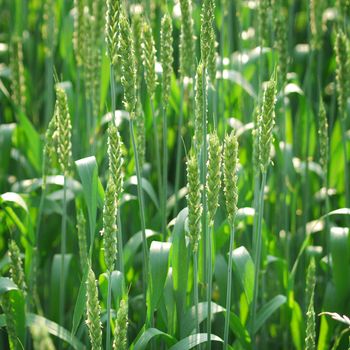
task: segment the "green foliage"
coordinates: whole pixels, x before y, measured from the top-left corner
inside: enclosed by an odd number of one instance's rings
[[[208,348],[229,350],[348,349],[350,303],[349,188],[349,0],[316,1],[274,0],[244,1],[152,1],[126,3],[119,0],[1,1],[0,42],[0,263],[1,349],[170,349]]]

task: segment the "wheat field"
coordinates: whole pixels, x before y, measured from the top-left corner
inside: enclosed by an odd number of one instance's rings
[[[220,349],[245,350],[307,350],[350,349],[350,179],[349,175],[350,19],[349,0],[141,0],[0,0],[0,349],[49,350],[58,349],[155,350]]]

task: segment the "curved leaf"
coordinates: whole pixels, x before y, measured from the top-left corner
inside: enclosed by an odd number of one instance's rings
[[[230,328],[235,335],[236,335],[237,339],[246,350],[251,350],[252,348],[252,343],[250,335],[246,327],[243,326],[240,319],[239,318],[235,313],[231,312],[230,313]]]
[[[191,349],[205,342],[207,342],[207,333],[199,333],[188,336],[187,338],[181,340],[169,349],[170,350],[186,350]],[[211,334],[210,339],[211,341],[222,342],[224,341],[219,337],[213,334]]]
[[[12,290],[18,290],[18,288],[17,286],[10,278],[6,277],[0,277],[0,296]]]
[[[172,268],[173,284],[174,292],[176,303],[178,320],[181,318],[185,304],[187,284],[188,274],[188,250],[186,244],[185,225],[185,221],[188,215],[188,209],[184,208],[177,216],[175,226],[173,230],[173,235],[172,256],[171,254],[172,262]]]
[[[32,326],[36,324],[42,325],[43,323],[46,327],[48,332],[52,335],[57,337],[66,342],[70,345],[77,350],[81,350],[85,349],[84,345],[71,333],[67,330],[56,323],[47,319],[44,317],[35,314],[29,313],[27,316],[27,326]]]
[[[258,312],[255,324],[254,330],[254,334],[258,332],[259,330],[270,316],[282,305],[287,301],[287,298],[283,295],[277,295],[263,306],[259,312]]]
[[[182,329],[181,333],[184,337],[189,335],[194,331],[196,327],[195,312],[195,306],[193,305],[186,313],[183,318],[183,320],[181,323],[181,329]],[[207,310],[208,312],[207,302],[202,302],[198,303],[198,320],[199,324],[205,320],[206,320],[208,315]],[[219,313],[224,312],[225,308],[213,302],[211,304],[211,310],[213,315]]]
[[[140,247],[142,243],[142,231],[138,231],[140,232],[135,233],[125,245],[123,250],[125,270],[127,271],[132,259]],[[146,238],[148,239],[152,237],[159,236],[160,236],[160,234],[154,231],[147,229],[146,230]]]
[[[98,174],[97,163],[95,157],[88,157],[75,161],[77,169],[82,182],[83,190],[84,195],[88,211],[89,216],[90,238],[90,245],[94,244],[93,243],[96,223],[97,205],[98,197]]]
[[[235,267],[235,272],[238,276],[241,283],[247,299],[249,305],[252,301],[253,297],[254,285],[254,269],[255,269],[253,261],[249,253],[245,247],[241,246],[242,247],[236,248],[233,252],[233,263]]]
[[[146,192],[157,208],[158,209],[159,209],[159,205],[157,197],[155,192],[150,182],[144,178],[142,178],[142,189]],[[134,176],[131,176],[126,182],[125,180],[124,188],[126,188],[129,186],[137,186],[137,178],[135,174]]]
[[[161,296],[163,292],[164,286],[166,280],[168,269],[168,264],[169,252],[171,247],[171,243],[167,242],[163,242],[153,241],[150,247],[149,259],[150,277],[150,282],[148,286],[147,296],[148,302],[148,307],[147,311],[148,317],[149,322],[152,314],[157,307]]]
[[[134,347],[134,350],[142,350],[147,349],[149,342],[153,339],[161,338],[166,341],[167,344],[170,345],[174,344],[177,340],[171,336],[170,335],[159,330],[155,328],[148,328],[150,329],[145,330],[140,337],[136,343]]]
[[[25,202],[22,197],[18,194],[13,192],[7,192],[0,195],[0,203],[2,202],[13,203],[17,204],[19,206],[27,212],[28,212],[28,208]]]

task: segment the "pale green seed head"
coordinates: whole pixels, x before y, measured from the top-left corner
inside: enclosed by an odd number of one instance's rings
[[[219,196],[221,185],[221,154],[222,148],[218,137],[216,133],[211,133],[209,136],[208,150],[207,173],[207,186],[206,191],[208,207],[208,213],[209,225],[212,226],[213,225],[216,211],[219,205]]]
[[[57,28],[55,14],[55,9],[54,0],[44,0],[43,19],[42,31],[41,29],[44,44],[45,52],[47,56],[52,56],[54,47],[56,43],[57,39]],[[73,46],[75,45],[75,41],[76,29],[74,28],[73,39]],[[75,24],[76,18],[74,18],[74,26],[77,24]]]
[[[114,270],[117,248],[117,238],[116,233],[117,229],[116,222],[116,215],[117,211],[116,200],[116,195],[115,186],[112,178],[110,175],[107,185],[105,193],[105,199],[103,211],[103,229],[101,232],[103,236],[104,240],[104,256],[107,269],[110,273]]]
[[[262,105],[261,113],[258,118],[259,157],[260,169],[262,173],[266,173],[268,167],[270,163],[270,155],[271,147],[273,139],[273,128],[275,124],[275,112],[276,90],[276,74],[274,73],[272,77],[266,86],[264,93]]]
[[[319,110],[319,128],[318,133],[319,137],[320,155],[320,163],[323,170],[323,174],[325,179],[327,179],[328,166],[329,152],[329,146],[328,125],[327,116],[324,104],[322,98],[320,99]]]
[[[199,155],[202,146],[203,140],[203,122],[202,124],[203,116],[203,65],[204,64],[200,63],[197,68],[195,84],[195,109],[194,132],[194,143],[196,154]]]
[[[201,195],[200,178],[198,162],[197,157],[192,151],[187,160],[187,182],[188,192],[187,196],[188,218],[188,233],[190,242],[193,252],[197,252],[201,229],[201,216],[202,212],[201,199]]]
[[[194,24],[192,16],[192,0],[180,0],[181,16],[181,23],[180,46],[180,72],[182,79],[186,76],[191,78],[194,73],[195,69],[195,45],[194,28]]]
[[[124,180],[123,167],[124,162],[122,152],[123,143],[117,127],[111,122],[108,127],[108,151],[109,165],[110,175],[114,184],[116,195],[117,202],[120,199],[123,192],[123,184]]]
[[[118,310],[117,315],[115,329],[114,333],[113,350],[127,350],[127,341],[128,319],[128,300],[126,296],[125,298],[121,299]]]
[[[84,37],[86,29],[85,16],[85,12],[86,0],[74,0],[74,8],[75,12],[74,17],[74,22],[73,43],[73,47],[76,60],[77,66],[82,66],[84,59]],[[52,3],[54,1],[50,0]],[[53,5],[51,7],[53,10]]]
[[[142,169],[145,162],[146,148],[146,137],[145,122],[145,118],[140,99],[138,99],[137,106],[137,110],[135,116],[135,121],[136,129],[135,127],[137,148],[140,169]]]
[[[72,154],[71,131],[71,123],[66,92],[58,84],[56,87],[56,117],[57,147],[57,151],[58,161],[61,170],[64,175],[68,174],[71,168],[72,164]]]
[[[27,287],[26,285],[24,272],[20,255],[20,251],[15,241],[10,239],[9,246],[10,270],[11,276],[11,277],[14,282],[18,287],[20,289],[24,292],[26,291]]]
[[[259,0],[258,14],[259,30],[259,45],[262,47],[267,46],[269,35],[269,31],[268,12],[270,4],[269,5],[270,0]]]
[[[134,52],[134,48],[132,34],[130,26],[128,21],[124,14],[121,14],[120,19],[120,51],[121,73],[121,82],[124,89],[124,103],[125,109],[130,113],[130,118],[134,118],[135,110],[137,101],[136,88],[137,84],[136,77],[136,64]]]
[[[57,129],[57,123],[56,119],[57,115],[56,108],[53,116],[49,123],[45,134],[43,154],[43,181],[42,188],[44,189],[46,186],[46,178],[49,173],[51,168],[54,168],[57,159],[56,150],[57,142],[56,138],[57,132],[56,127]]]
[[[173,49],[172,26],[171,16],[167,13],[165,13],[162,19],[161,24],[161,53],[162,77],[162,102],[165,107],[168,103],[171,83],[171,79],[173,68],[172,69],[173,61]]]
[[[308,307],[306,315],[306,329],[305,346],[305,350],[316,350],[316,327],[314,305],[314,291],[316,283],[316,270],[314,258],[312,258],[308,268],[307,274],[306,289],[306,300],[308,304]]]
[[[341,118],[345,118],[345,113],[347,101],[349,94],[349,74],[350,70],[349,63],[349,49],[348,45],[347,38],[343,31],[339,30],[336,37],[335,49],[336,55],[336,78],[338,98],[338,108]]]
[[[121,4],[120,0],[107,0],[107,8],[105,24],[105,38],[107,46],[107,52],[111,62],[114,66],[117,62],[118,58],[118,51],[119,29],[119,23],[121,12]]]
[[[236,216],[237,211],[238,193],[238,183],[237,185],[238,178],[237,174],[238,170],[238,142],[235,130],[232,130],[230,134],[225,137],[223,160],[224,186],[224,191],[227,211],[230,224],[233,224]]]
[[[86,322],[89,332],[90,342],[92,350],[102,350],[102,326],[100,318],[100,306],[98,298],[97,282],[93,270],[89,267],[86,284]]]
[[[145,79],[149,95],[152,100],[155,93],[157,82],[157,76],[155,71],[156,57],[156,50],[151,26],[149,22],[145,20],[142,26],[142,56],[144,68]]]
[[[310,4],[309,6],[310,12],[309,16],[310,20],[311,42],[311,45],[312,49],[316,50],[321,49],[322,45],[323,33],[323,27],[322,20],[323,12],[325,8],[324,0],[310,0]]]
[[[134,48],[136,64],[136,69],[137,83],[139,89],[140,87],[142,76],[143,65],[142,56],[142,14],[138,11],[134,11],[131,15],[132,35],[133,33]]]
[[[204,66],[207,68],[209,67],[210,61],[212,61],[215,56],[215,33],[213,30],[213,24],[215,4],[213,0],[204,0],[202,5],[201,16],[201,29],[200,33],[201,49],[201,60]]]
[[[85,270],[88,263],[88,254],[86,234],[86,221],[83,210],[82,209],[78,209],[77,214],[77,227],[76,225],[78,237],[79,252],[80,262],[82,270],[83,271]]]
[[[15,106],[21,110],[25,112],[26,100],[26,88],[24,71],[23,56],[23,51],[22,42],[19,37],[14,37],[11,42],[10,53],[11,82],[11,97]]]

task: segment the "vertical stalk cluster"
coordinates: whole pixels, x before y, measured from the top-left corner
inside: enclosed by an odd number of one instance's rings
[[[261,258],[262,234],[262,225],[264,206],[264,189],[266,184],[267,172],[270,161],[270,154],[273,137],[273,129],[275,122],[275,111],[276,89],[276,74],[274,73],[267,85],[265,89],[262,104],[261,112],[258,116],[257,123],[258,128],[255,137],[258,137],[257,146],[258,144],[258,152],[259,166],[262,177],[261,181],[261,185],[258,198],[258,212],[256,237],[254,238],[255,244],[253,247],[253,252],[255,268],[254,279],[254,286],[253,299],[251,309],[251,333],[254,335],[259,289],[259,281]]]
[[[195,310],[196,329],[198,334],[199,329],[198,314],[198,246],[200,238],[201,228],[201,221],[202,209],[201,200],[200,177],[199,167],[197,155],[193,152],[191,152],[187,160],[187,181],[188,193],[187,197],[188,215],[188,233],[191,249],[192,247],[193,265],[194,272],[193,275],[193,295]]]
[[[59,166],[64,178],[63,190],[62,213],[61,236],[61,257],[60,286],[60,324],[64,326],[65,291],[65,282],[64,271],[65,267],[66,241],[67,219],[67,197],[66,199],[67,191],[67,177],[69,174],[72,167],[72,155],[71,132],[71,120],[69,112],[66,92],[58,84],[56,87],[56,98],[55,111],[56,129],[55,134],[57,146],[57,157]]]
[[[234,224],[237,211],[238,193],[238,187],[237,182],[238,178],[237,174],[238,162],[238,142],[234,129],[230,134],[225,137],[223,160],[224,188],[226,207],[230,229],[229,258],[228,263],[227,280],[226,311],[224,331],[224,349],[226,350],[228,347],[229,326],[230,320],[232,287],[232,263],[233,257],[234,235]]]
[[[126,109],[129,113],[129,123],[130,133],[135,160],[136,173],[138,185],[137,185],[141,224],[143,245],[143,264],[144,295],[146,295],[146,285],[148,273],[148,250],[146,238],[145,212],[141,173],[138,156],[133,123],[135,118],[136,105],[137,99],[137,93],[136,89],[137,85],[136,72],[136,64],[134,52],[133,38],[129,22],[128,21],[124,14],[120,18],[120,51],[121,73],[121,80],[124,90],[124,98],[123,102]]]
[[[349,52],[350,52],[347,38],[343,31],[339,30],[337,34],[335,45],[336,59],[336,85],[338,97],[338,110],[340,118],[341,127],[342,131],[342,138],[344,159],[345,177],[345,186],[346,204],[348,208],[350,205],[350,199],[349,176],[348,162],[346,135],[347,104],[347,99],[349,95],[349,82],[348,78],[350,70]]]
[[[314,293],[316,282],[316,269],[315,262],[314,258],[312,258],[309,265],[307,272],[306,291],[306,299],[308,306],[306,316],[306,329],[305,346],[305,350],[316,350],[316,326],[314,304]]]
[[[11,94],[12,100],[14,105],[22,111],[25,112],[26,100],[26,88],[24,72],[23,55],[23,51],[22,42],[19,37],[14,37],[11,42],[10,52],[11,58],[10,62],[11,74]]]
[[[207,296],[207,308],[208,313],[207,320],[208,344],[210,349],[211,341],[210,343],[211,327],[211,308],[212,286],[212,235],[212,231],[214,227],[214,220],[217,209],[219,205],[219,195],[221,184],[221,147],[219,139],[216,133],[211,133],[209,137],[207,171],[206,191],[208,207],[208,231],[207,250],[208,254],[206,258],[207,264],[207,272],[208,274],[207,279],[208,283]]]
[[[168,168],[167,126],[167,117],[166,113],[168,104],[171,84],[171,78],[173,70],[172,68],[173,60],[173,53],[172,22],[170,15],[166,12],[161,21],[161,31],[160,35],[161,47],[162,82],[162,110],[163,122],[162,129],[163,133],[162,137],[163,145],[163,162],[162,183],[163,187],[161,200],[162,204],[162,228],[164,239],[166,239],[167,213],[166,205],[167,201]]]
[[[93,270],[89,267],[86,284],[86,322],[89,332],[90,342],[92,350],[102,350],[102,326],[100,318],[100,306],[98,298],[98,294],[97,283]]]

